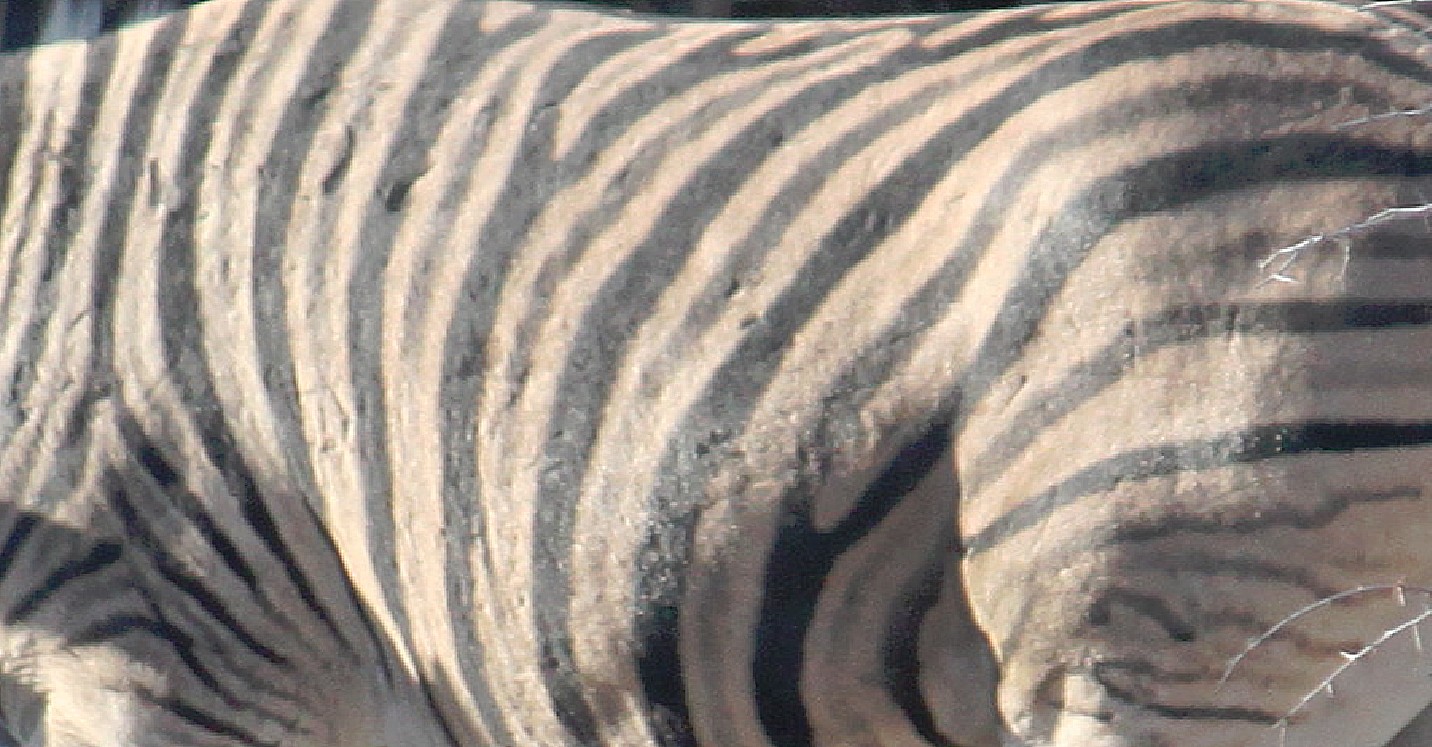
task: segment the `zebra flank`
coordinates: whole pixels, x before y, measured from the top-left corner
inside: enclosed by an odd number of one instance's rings
[[[1432,40],[1416,7],[1280,0],[1127,0],[949,16],[839,21],[691,22],[523,3],[456,0],[216,0],[96,39],[29,48],[0,59],[0,746],[55,747],[1420,747],[1432,740],[1432,653],[1420,650],[1432,583]]]

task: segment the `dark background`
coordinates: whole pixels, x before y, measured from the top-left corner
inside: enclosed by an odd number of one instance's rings
[[[0,0],[0,50],[17,48],[55,39],[87,37],[139,20],[193,4],[198,0]],[[838,17],[938,12],[1003,7],[1021,4],[1020,0],[587,0],[588,4],[630,9],[638,12],[719,18]]]

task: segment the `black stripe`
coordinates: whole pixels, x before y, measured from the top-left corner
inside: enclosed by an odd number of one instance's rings
[[[1213,18],[1189,20],[1158,27],[1130,32],[1117,32],[1091,45],[1071,59],[1081,63],[1075,66],[1080,78],[1087,78],[1115,65],[1140,60],[1162,59],[1195,49],[1242,45],[1263,49],[1291,52],[1305,51],[1363,60],[1391,74],[1422,82],[1432,82],[1432,75],[1425,59],[1408,52],[1398,37],[1372,34],[1362,30],[1331,33],[1325,28],[1293,22],[1270,22],[1266,20]]]
[[[40,180],[28,178],[18,191],[12,189],[12,174],[20,155],[19,146],[28,116],[25,104],[30,94],[30,79],[25,73],[29,55],[0,55],[0,216],[11,214],[29,215]],[[28,415],[21,406],[34,380],[36,355],[25,353],[35,348],[26,340],[22,339],[14,370],[8,382],[0,380],[0,391],[5,398],[0,422],[8,422],[6,427],[0,428],[0,449],[4,449]],[[10,319],[15,304],[20,302],[18,280],[22,272],[22,263],[12,261],[7,273],[0,282],[0,320]],[[16,236],[29,236],[29,222],[21,222],[16,227]],[[26,297],[25,302],[34,306],[37,299]],[[41,308],[30,308],[30,313],[40,314]],[[14,12],[13,2],[7,10]]]
[[[637,597],[641,606],[635,627],[639,644],[636,655],[637,670],[643,693],[651,713],[649,717],[661,747],[697,747],[680,666],[679,611],[679,595],[667,600]],[[680,558],[684,560],[685,547],[653,547],[650,542],[639,557],[644,564],[653,565],[670,556],[658,554],[664,552],[682,552]]]
[[[286,474],[306,500],[311,513],[323,518],[326,508],[321,500],[298,405],[298,392],[288,331],[292,328],[287,312],[288,303],[283,266],[291,247],[287,243],[295,195],[302,194],[298,183],[303,154],[310,152],[314,131],[322,113],[322,102],[332,84],[334,70],[305,65],[306,75],[287,102],[271,150],[261,168],[265,178],[258,180],[255,213],[264,217],[253,225],[254,244],[250,249],[253,284],[250,291],[255,330],[254,341],[268,399],[278,450],[286,461]],[[328,43],[344,43],[343,50],[355,50],[358,41],[350,35],[343,35],[330,26],[317,44],[323,50]],[[260,19],[246,17],[238,27],[251,29]],[[248,49],[247,42],[228,42],[224,49]]]
[[[17,556],[39,524],[41,519],[33,513],[23,512],[16,519],[6,536],[4,545],[0,550],[0,579],[5,578],[11,570]]]
[[[1121,687],[1112,681],[1111,675],[1130,673],[1141,679],[1152,679],[1163,682],[1189,683],[1189,676],[1159,670],[1146,661],[1102,660],[1085,665],[1051,668],[1031,691],[1039,693],[1040,706],[1051,711],[1080,716],[1101,723],[1108,723],[1118,718],[1109,704],[1076,706],[1065,701],[1062,681],[1073,675],[1096,680],[1113,699],[1163,718],[1179,721],[1228,721],[1250,723],[1270,727],[1281,723],[1285,717],[1261,710],[1234,706],[1176,706],[1139,700],[1141,690]],[[1162,746],[1168,743],[1161,740],[1149,743]]]
[[[115,483],[107,493],[108,502],[120,520],[125,533],[134,546],[142,548],[162,577],[171,585],[190,599],[210,617],[226,629],[240,642],[257,656],[274,665],[288,666],[288,658],[256,638],[228,608],[226,604],[180,561],[164,548],[170,544],[154,531],[141,516],[141,512],[125,489]]]
[[[1089,496],[1107,492],[1123,484],[1144,481],[1158,477],[1310,453],[1348,453],[1370,450],[1418,448],[1432,444],[1432,423],[1360,422],[1312,422],[1263,425],[1210,438],[1130,449],[1092,464],[1057,484],[1003,512],[999,518],[965,540],[968,557],[976,557],[1021,532],[1047,520],[1057,510]]]
[[[488,683],[499,679],[488,671],[473,609],[481,604],[474,589],[474,578],[479,572],[498,579],[507,571],[497,568],[487,556],[488,536],[480,509],[482,493],[477,477],[476,454],[473,438],[477,431],[475,413],[480,401],[486,342],[494,314],[497,295],[509,268],[511,244],[479,244],[483,250],[475,253],[462,284],[463,303],[458,305],[451,320],[433,320],[432,324],[447,322],[443,345],[440,400],[443,473],[444,578],[446,611],[452,623],[457,671],[474,699],[485,728],[499,744],[516,744],[502,707],[494,700]],[[480,36],[471,50],[462,48],[476,70],[486,65],[491,57],[544,27],[542,17],[532,14],[504,28],[502,37]],[[477,126],[461,154],[452,154],[463,163],[476,163],[485,149],[502,145],[489,142],[487,126]],[[469,170],[456,179],[443,201],[450,204],[466,194],[473,179],[484,177]],[[440,688],[428,697],[442,705],[437,696],[453,697],[441,688],[443,683],[424,681],[425,687]],[[495,83],[501,91],[517,87],[514,73]],[[463,707],[451,702],[436,712],[445,717]],[[480,569],[472,564],[475,557],[485,558]]]
[[[813,735],[799,689],[804,666],[805,639],[825,582],[838,558],[871,532],[908,493],[916,488],[950,446],[948,424],[936,424],[900,452],[877,479],[866,488],[849,514],[836,526],[825,532],[815,528],[810,495],[821,484],[819,479],[789,489],[782,503],[786,510],[767,562],[762,603],[753,639],[752,683],[758,717],[773,746],[790,747],[813,744]]]
[[[1152,521],[1123,521],[1111,531],[1109,542],[1113,544],[1148,542],[1169,538],[1196,535],[1216,535],[1249,536],[1275,528],[1310,530],[1328,526],[1351,507],[1380,503],[1413,502],[1423,499],[1421,488],[1409,487],[1379,492],[1358,492],[1340,491],[1333,493],[1310,508],[1303,504],[1296,506],[1259,507],[1253,514],[1243,517],[1221,514],[1215,517],[1163,515]],[[1375,444],[1390,444],[1399,431],[1403,437],[1418,432],[1417,427],[1388,424],[1373,427],[1370,441]],[[1328,448],[1311,448],[1306,450],[1317,451],[1345,452],[1368,448],[1394,448],[1386,445],[1359,447],[1350,445],[1358,437],[1356,433],[1331,435]],[[1276,578],[1285,580],[1292,577],[1305,578],[1305,571],[1279,567],[1284,573]],[[1191,570],[1201,570],[1197,564],[1181,563],[1181,567]],[[1217,563],[1218,569],[1223,571],[1226,561],[1220,557]],[[1266,574],[1273,566],[1253,566]],[[1332,426],[1323,426],[1316,431],[1327,431]],[[1332,596],[1335,592],[1331,590],[1321,596]]]
[[[425,702],[442,732],[446,743],[450,745],[461,745],[465,743],[458,737],[452,722],[451,711],[454,708],[465,711],[464,707],[471,704],[456,701],[451,695],[457,691],[447,682],[443,670],[439,669],[435,675],[442,681],[435,684],[431,678],[420,674],[417,683],[423,695]],[[478,699],[476,704],[480,711],[490,707],[491,695],[484,687],[473,696]],[[485,723],[494,723],[485,720],[489,717],[484,716]]]
[[[126,332],[114,330],[114,308],[123,253],[139,183],[147,166],[143,159],[125,158],[124,154],[145,153],[158,111],[156,105],[168,82],[177,49],[185,31],[184,18],[177,18],[159,25],[146,50],[145,60],[122,127],[123,141],[115,155],[117,160],[112,185],[90,185],[94,193],[108,188],[108,201],[98,236],[93,281],[94,330],[92,340],[92,391],[106,392],[117,376],[114,368],[116,338],[124,339]],[[112,36],[90,42],[91,53],[112,54],[118,40]],[[100,101],[104,95],[98,90],[84,93],[86,99]],[[82,121],[92,128],[96,120],[87,115]]]
[[[1071,8],[1056,5],[1007,9],[998,14],[987,14],[983,19],[998,18],[995,22],[984,25],[976,32],[958,34],[954,39],[938,45],[920,44],[920,50],[928,50],[929,62],[945,61],[975,50],[984,50],[995,45],[1015,38],[1036,39],[1036,43],[1029,44],[1021,54],[1022,57],[1032,56],[1052,44],[1053,32],[1067,30],[1077,33],[1088,33],[1085,28],[1097,31],[1107,24],[1117,26],[1116,18],[1147,10],[1136,6],[1128,6],[1115,3],[1104,4],[1088,3],[1076,13],[1070,13]],[[926,34],[944,36],[949,29],[968,24],[970,17],[947,14],[936,19],[940,23],[927,29]]]
[[[111,30],[132,19],[130,15],[135,8],[122,3],[117,3],[112,1],[101,4],[101,15],[100,28],[104,30]]]
[[[958,747],[938,730],[934,716],[920,689],[921,663],[919,653],[919,635],[926,617],[938,602],[946,568],[960,553],[953,520],[947,521],[942,528],[942,535],[947,529],[948,537],[940,551],[934,553],[925,569],[911,580],[908,590],[901,595],[901,602],[895,606],[885,626],[880,656],[885,686],[895,704],[899,707],[917,734],[933,747]],[[958,496],[950,496],[949,500],[954,503]],[[970,704],[971,711],[977,708],[976,704]]]
[[[254,244],[250,249],[253,283],[251,291],[256,347],[278,443],[286,461],[286,472],[314,515],[324,519],[326,510],[315,476],[310,447],[303,429],[289,333],[293,326],[288,317],[288,295],[283,264],[295,255],[320,257],[322,247],[292,247],[288,241],[296,195],[304,193],[299,181],[306,156],[311,153],[317,128],[327,111],[325,102],[343,68],[357,50],[372,9],[369,1],[347,0],[333,11],[332,18],[313,46],[317,54],[328,56],[326,65],[304,60],[304,74],[285,104],[274,139],[260,169],[265,178],[257,180],[256,214],[264,217],[253,225]],[[259,22],[244,20],[243,28]]]
[[[248,713],[278,722],[287,728],[295,725],[293,719],[282,716],[271,708],[261,708],[256,703],[264,699],[239,699],[219,681],[213,670],[199,656],[195,649],[204,647],[182,628],[160,617],[150,617],[128,613],[104,617],[64,637],[67,646],[78,647],[109,643],[122,643],[128,636],[137,635],[144,639],[161,642],[174,653],[201,685],[223,702],[225,706],[236,712]],[[263,679],[249,676],[241,677],[245,694],[252,696],[256,690],[269,696],[292,700],[292,696],[266,687]],[[229,666],[224,668],[224,673],[238,677],[244,670]]]
[[[148,3],[152,6],[147,13],[143,13],[145,3],[140,0],[131,0],[131,2],[105,3],[101,28],[106,31],[110,31],[155,17],[154,13],[166,15],[177,13],[198,0],[163,0],[157,3]]]
[[[18,719],[8,715],[0,708],[0,747],[22,747],[29,742],[28,733],[19,731],[12,723],[18,722]],[[41,696],[31,687],[23,683],[11,683],[13,697],[21,698],[20,702],[34,702],[39,700]],[[15,735],[20,734],[27,738]]]
[[[1134,670],[1142,676],[1149,676],[1148,665],[1141,663],[1137,665],[1114,661],[1096,661],[1089,664],[1088,671],[1104,690],[1114,699],[1135,706],[1140,710],[1152,713],[1164,718],[1182,721],[1207,721],[1240,722],[1271,726],[1281,723],[1287,716],[1252,708],[1233,706],[1203,706],[1173,705],[1148,701],[1138,697],[1137,691],[1120,687],[1113,682],[1110,676],[1112,672]]]
[[[1214,542],[1194,550],[1181,546],[1177,552],[1145,552],[1139,554],[1139,565],[1144,573],[1171,576],[1191,574],[1286,585],[1305,590],[1314,598],[1331,597],[1346,587],[1326,586],[1309,567],[1294,564],[1294,559],[1269,559],[1250,557],[1243,553],[1244,545],[1234,542],[1232,551],[1220,551]],[[1265,524],[1257,519],[1227,518],[1228,531],[1223,531],[1198,518],[1164,514],[1146,521],[1121,521],[1108,532],[1107,539],[1101,534],[1097,544],[1116,547],[1143,541],[1156,541],[1164,535],[1163,526],[1182,527],[1187,534],[1228,535],[1245,535],[1272,526],[1290,526],[1296,528],[1305,523],[1313,526],[1330,523],[1349,506],[1378,502],[1376,498],[1364,500],[1336,496],[1311,509],[1285,514],[1280,510],[1257,509],[1262,516],[1272,513],[1275,518]],[[1069,562],[1072,555],[1085,552],[1091,547],[1087,545],[1069,548],[1062,554],[1049,560],[1046,568]],[[1407,499],[1407,493],[1388,493],[1385,501]],[[1268,625],[1262,622],[1254,633],[1264,632]]]
[[[1098,352],[1072,368],[1043,395],[1031,397],[1031,404],[1019,411],[1000,416],[1008,419],[1001,433],[984,441],[978,454],[969,461],[973,467],[960,475],[965,489],[973,495],[1002,476],[1017,462],[1020,454],[1047,428],[1088,402],[1121,379],[1138,360],[1152,356],[1167,347],[1226,336],[1330,334],[1359,329],[1381,329],[1432,324],[1432,302],[1371,302],[1339,300],[1181,305],[1167,308],[1149,317],[1131,322]]]
[[[383,603],[397,624],[404,649],[412,650],[411,618],[404,599],[402,578],[397,557],[397,533],[393,504],[393,463],[388,448],[388,405],[382,366],[382,346],[387,326],[393,322],[383,318],[383,273],[393,248],[392,241],[411,187],[430,168],[429,153],[452,97],[442,64],[442,49],[428,57],[421,76],[404,103],[401,122],[388,147],[372,199],[368,200],[358,246],[352,248],[352,272],[346,280],[346,329],[343,341],[347,348],[348,369],[346,373],[353,399],[353,437],[367,534],[367,554],[372,563]],[[475,25],[468,14],[453,14],[451,6],[442,22],[449,33],[454,24],[466,22],[470,36]],[[324,259],[337,253],[323,251],[321,238],[318,246],[296,248],[313,252],[309,267],[321,267]],[[364,18],[345,22],[355,31],[372,21],[370,8],[363,8]],[[331,49],[321,41],[318,49]],[[295,157],[295,167],[304,159]]]
[[[1102,590],[1088,606],[1085,613],[1088,624],[1096,626],[1107,626],[1112,618],[1114,606],[1121,607],[1157,625],[1171,641],[1182,643],[1198,641],[1198,627],[1173,609],[1165,596],[1116,587]]]
[[[181,512],[217,554],[230,572],[240,579],[256,599],[261,595],[257,574],[229,537],[206,510],[201,499],[185,489],[182,477],[157,448],[143,433],[141,428],[130,419],[121,423],[121,432],[140,467],[154,480],[159,488],[167,493],[169,505]]]
[[[346,650],[353,651],[355,646],[340,629],[314,588],[297,556],[285,540],[278,523],[268,508],[269,502],[298,501],[309,503],[303,497],[290,494],[265,496],[257,488],[251,471],[237,458],[229,473],[240,492],[237,496],[241,515],[257,537],[277,560],[300,598],[334,636],[334,640]],[[336,559],[336,551],[326,533],[316,532],[325,548],[331,552],[330,558]],[[275,613],[265,595],[255,596],[267,612]],[[375,634],[370,628],[369,635]]]
[[[12,624],[24,621],[69,583],[100,572],[111,567],[120,560],[122,550],[118,544],[111,542],[97,542],[84,557],[60,565],[28,593],[19,598],[5,613],[5,623]]]
[[[155,693],[142,690],[138,693],[147,703],[168,713],[191,727],[229,740],[234,743],[256,747],[279,747],[280,743],[261,739],[254,733],[229,720],[220,717],[186,703],[175,697],[158,697]]]

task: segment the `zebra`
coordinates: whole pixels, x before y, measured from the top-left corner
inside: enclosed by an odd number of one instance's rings
[[[1432,739],[1432,686],[1419,633],[1431,583],[1432,263],[1426,248],[1432,165],[1432,78],[1425,18],[1407,3],[1358,8],[1313,0],[1128,0],[950,16],[786,22],[687,22],[497,0],[217,0],[95,40],[27,49],[0,60],[0,700],[1,743],[32,746],[830,747],[1090,747],[1306,745],[1409,747]]]

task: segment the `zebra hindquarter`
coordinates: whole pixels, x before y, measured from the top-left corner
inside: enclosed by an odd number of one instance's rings
[[[1432,680],[1416,626],[1426,615],[1432,568],[1432,402],[1425,394],[1432,368],[1427,227],[1380,212],[1383,204],[1421,204],[1426,170],[1401,164],[1386,182],[1343,180],[1280,184],[1265,194],[1241,190],[1172,212],[1152,211],[1113,229],[1062,284],[1018,358],[992,378],[957,439],[968,601],[999,662],[999,709],[1013,731],[1034,745],[1422,744],[1418,724],[1395,736],[1432,701]],[[1423,127],[1363,130],[1386,143],[1425,143]],[[1180,179],[1212,167],[1187,159]],[[1285,169],[1259,155],[1242,167]]]

